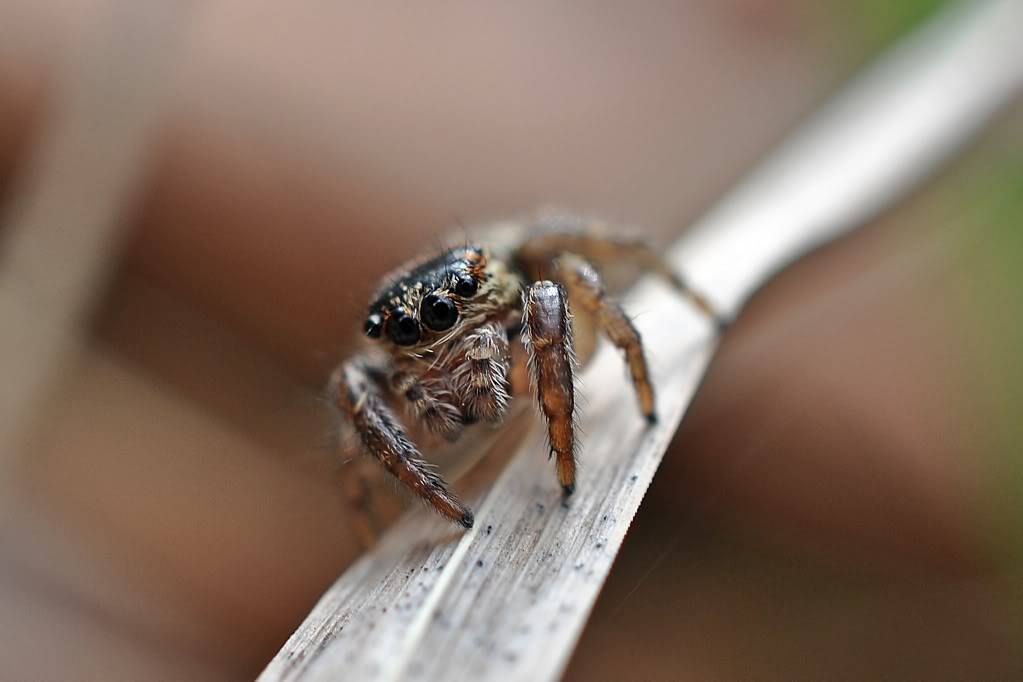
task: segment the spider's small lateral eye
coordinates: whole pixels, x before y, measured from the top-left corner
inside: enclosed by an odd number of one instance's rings
[[[383,323],[380,315],[374,313],[367,318],[364,325],[364,333],[371,338],[379,338],[381,335]]]
[[[420,328],[418,323],[413,317],[403,310],[396,310],[388,320],[386,326],[386,331],[393,342],[398,345],[405,346],[413,345],[419,341],[420,337]]]
[[[455,283],[454,293],[459,296],[465,298],[469,298],[475,295],[478,290],[478,282],[472,277],[468,275],[461,275]]]
[[[420,310],[420,315],[426,327],[434,331],[443,331],[452,327],[458,319],[458,311],[456,306],[449,298],[435,294],[430,294],[423,299]]]

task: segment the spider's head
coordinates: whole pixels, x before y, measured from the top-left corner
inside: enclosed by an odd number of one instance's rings
[[[432,258],[407,264],[390,275],[370,303],[363,329],[366,336],[393,344],[405,350],[421,348],[457,334],[461,329],[478,323],[483,301],[486,297],[486,283],[490,277],[487,271],[487,255],[483,249],[473,246],[463,246],[447,250]]]

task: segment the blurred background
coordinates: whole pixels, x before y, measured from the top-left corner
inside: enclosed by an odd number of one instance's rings
[[[726,0],[719,2],[439,4],[215,2],[164,6],[164,52],[146,49],[147,33],[102,33],[116,7],[105,0],[6,0],[0,7],[0,250],[13,236],[51,131],[64,121],[63,97],[92,50],[166,60],[160,81],[113,86],[117,98],[145,90],[159,100],[140,164],[117,214],[122,227],[84,319],[68,327],[76,350],[31,418],[31,430],[0,441],[0,677],[7,679],[244,679],[256,676],[320,595],[359,553],[339,490],[340,456],[330,449],[331,414],[318,397],[328,371],[352,346],[365,300],[381,273],[432,244],[453,225],[512,214],[551,202],[642,228],[667,245],[862,66],[945,4],[937,0]],[[952,164],[893,210],[786,271],[758,294],[728,334],[643,506],[567,672],[567,679],[906,679],[1003,680],[1023,677],[1020,562],[1023,557],[1023,304],[1023,107],[1014,103]],[[121,125],[115,116],[77,130],[77,148],[105,161],[107,136]],[[75,255],[57,244],[39,255],[58,280]],[[8,367],[36,351],[6,343]],[[68,244],[76,244],[74,213],[62,225]],[[2,334],[17,337],[9,317]]]

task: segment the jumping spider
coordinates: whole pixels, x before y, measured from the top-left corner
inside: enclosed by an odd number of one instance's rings
[[[385,469],[444,516],[468,529],[475,523],[473,513],[448,488],[409,437],[388,403],[404,401],[411,416],[431,432],[452,441],[458,439],[466,425],[478,422],[499,422],[505,417],[512,394],[527,390],[530,384],[546,421],[550,455],[555,458],[558,480],[566,496],[574,492],[576,475],[575,376],[577,370],[573,341],[573,312],[589,315],[614,345],[623,350],[642,414],[651,422],[656,421],[655,398],[639,332],[619,305],[608,298],[602,279],[590,261],[607,264],[614,261],[663,276],[707,315],[714,315],[709,305],[645,241],[616,235],[595,222],[551,214],[530,223],[510,223],[492,229],[486,244],[464,243],[403,265],[385,278],[370,302],[362,331],[369,340],[366,350],[342,363],[330,378],[329,395],[355,429],[365,452],[377,459]]]

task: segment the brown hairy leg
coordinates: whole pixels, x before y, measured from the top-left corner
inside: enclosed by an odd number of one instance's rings
[[[442,478],[431,469],[399,424],[395,416],[385,403],[366,369],[357,359],[343,363],[331,376],[328,390],[331,398],[356,429],[366,452],[376,458],[386,470],[440,513],[466,528],[471,528],[474,522],[473,514],[448,489]]]
[[[344,462],[341,472],[341,485],[352,519],[351,526],[361,547],[366,550],[375,544],[386,526],[400,515],[402,508],[393,494],[388,494],[383,479],[386,475],[379,465],[373,462],[369,458],[358,456]]]
[[[599,273],[585,260],[573,254],[564,254],[557,259],[557,276],[567,287],[571,301],[595,317],[598,327],[605,333],[615,346],[624,351],[627,364],[639,403],[640,409],[648,421],[652,423],[656,421],[655,397],[640,335],[629,318],[618,304],[608,298]]]
[[[575,399],[574,381],[575,361],[572,345],[571,317],[566,292],[562,286],[550,281],[540,281],[531,285],[525,295],[522,337],[528,356],[530,374],[540,408],[547,422],[549,447],[556,460],[558,478],[565,495],[574,493],[576,476]]]
[[[519,258],[532,270],[548,265],[553,258],[563,253],[573,253],[592,261],[599,263],[626,261],[643,270],[654,273],[667,281],[696,307],[720,326],[727,324],[704,296],[689,285],[681,274],[663,259],[662,254],[645,240],[638,236],[617,234],[606,223],[569,215],[552,214],[539,217],[535,223],[536,236],[530,238],[519,250]]]

